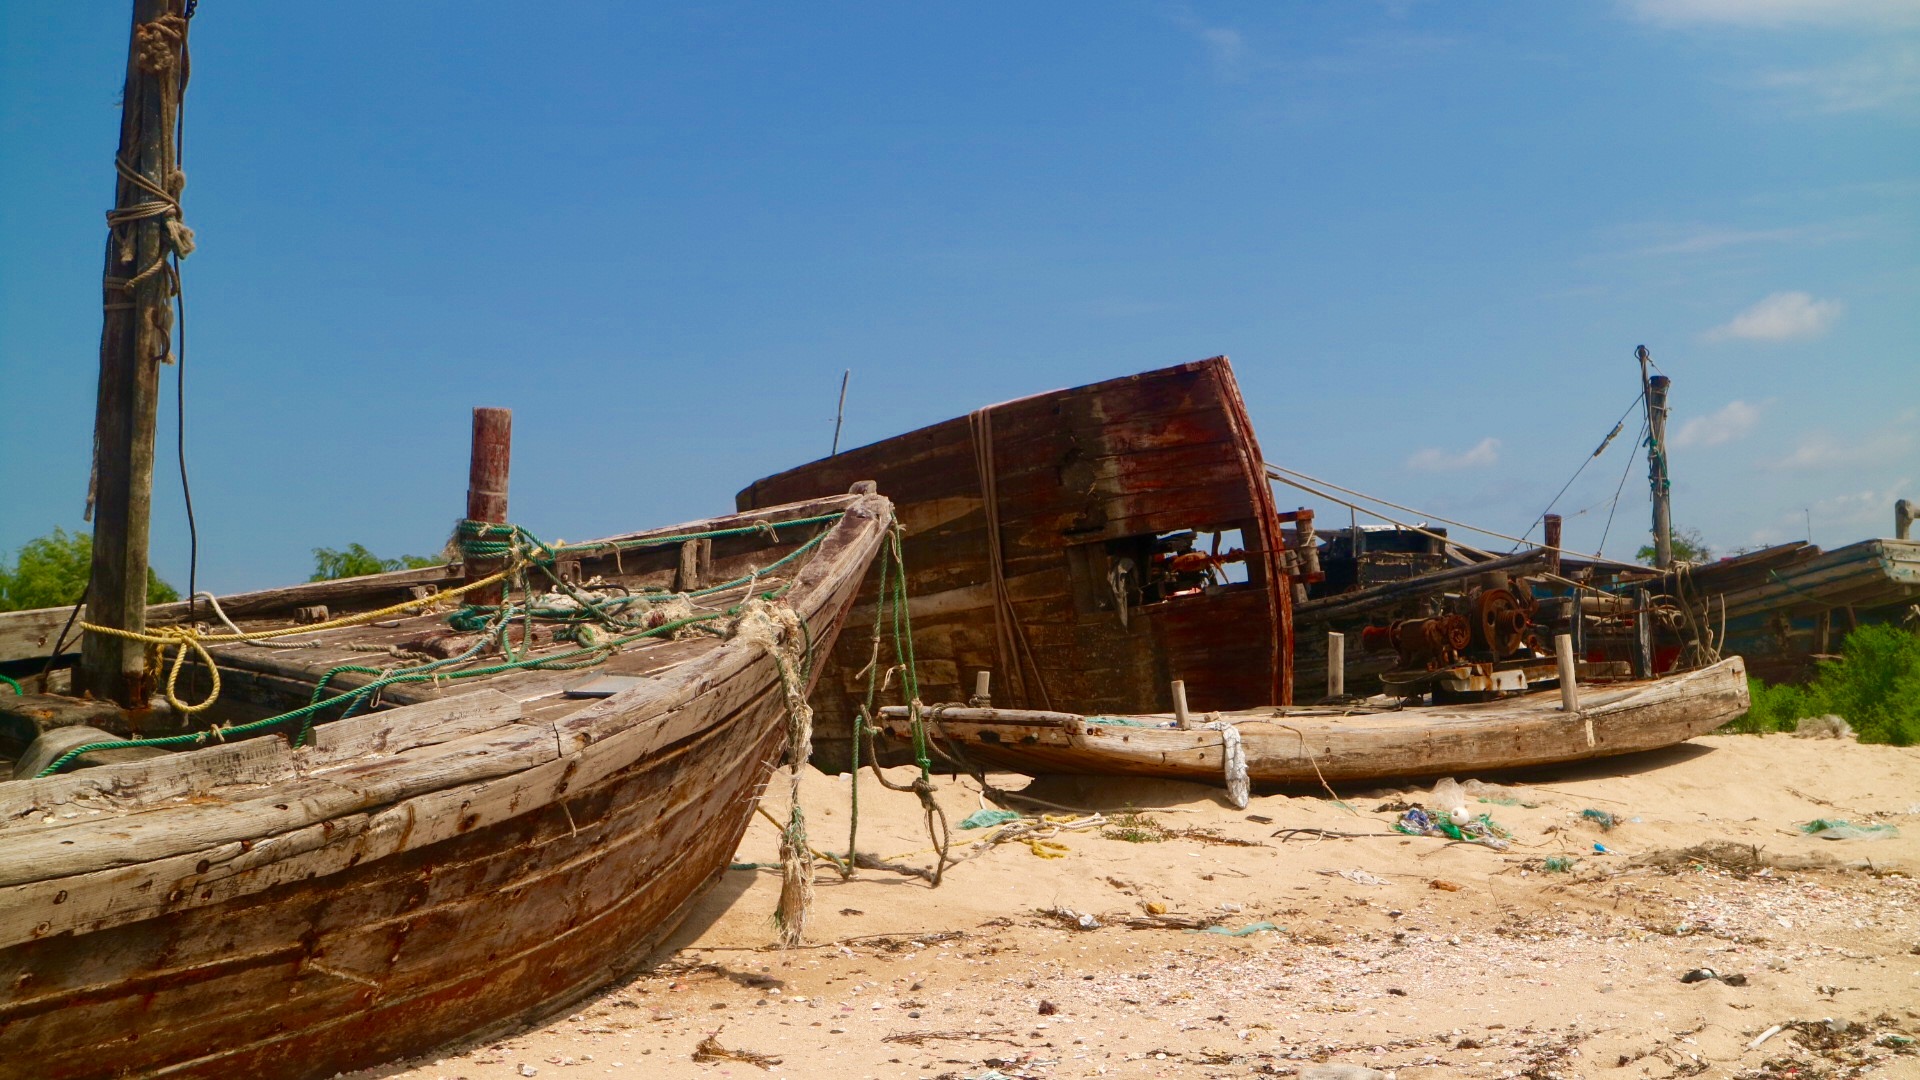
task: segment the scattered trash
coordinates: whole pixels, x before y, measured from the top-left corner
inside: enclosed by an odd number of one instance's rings
[[[1720,974],[1713,969],[1703,967],[1688,972],[1681,976],[1680,982],[1690,984],[1709,981],[1719,981],[1726,985],[1739,987],[1747,985],[1747,977],[1742,974]]]
[[[1246,816],[1246,820],[1258,824],[1272,824],[1274,819],[1265,815],[1255,814],[1250,814]]]
[[[1488,813],[1469,819],[1463,824],[1457,824],[1447,816],[1436,816],[1419,806],[1406,811],[1392,827],[1398,832],[1409,835],[1445,837],[1452,840],[1480,844],[1498,850],[1506,850],[1512,834],[1494,822]]]
[[[1757,1049],[1767,1041],[1787,1027],[1787,1023],[1778,1023],[1769,1027],[1747,1045],[1749,1051]]]
[[[1543,867],[1545,871],[1553,873],[1562,873],[1571,871],[1576,861],[1573,857],[1563,856],[1549,856],[1544,860]]]
[[[1334,869],[1322,869],[1315,872],[1327,876],[1337,876],[1361,885],[1370,886],[1385,886],[1389,884],[1386,880],[1363,870],[1357,869],[1340,870]]]
[[[1845,820],[1817,818],[1798,825],[1800,831],[1812,837],[1829,840],[1846,840],[1851,839],[1874,840],[1893,838],[1899,835],[1898,828],[1890,824],[1879,824],[1855,825]]]
[[[1608,855],[1615,853],[1603,844],[1595,841],[1592,846],[1594,854]]]
[[[1472,815],[1467,809],[1467,798],[1465,790],[1450,776],[1437,781],[1432,791],[1431,800],[1433,806],[1446,816],[1447,820],[1456,826],[1462,826],[1472,819]]]
[[[695,1048],[691,1056],[694,1062],[737,1061],[752,1064],[764,1070],[769,1070],[782,1062],[781,1057],[725,1048],[718,1041],[716,1033],[706,1036]],[[534,1075],[523,1068],[523,1076]]]
[[[1604,831],[1610,831],[1620,823],[1620,818],[1608,811],[1590,808],[1582,811],[1580,816],[1584,819],[1593,821]]]
[[[1429,881],[1429,888],[1436,890],[1452,892],[1457,892],[1462,890],[1462,886],[1456,883],[1443,879],[1436,878]]]
[[[1016,811],[1000,809],[981,809],[971,814],[958,824],[961,829],[976,829],[989,827],[1020,819],[1022,815]]]
[[[1281,929],[1274,923],[1266,921],[1258,921],[1236,929],[1231,929],[1220,925],[1210,926],[1197,932],[1233,937],[1244,937],[1261,932],[1273,931],[1277,932]]]
[[[990,1068],[966,1080],[1015,1080],[1015,1078],[994,1068]]]
[[[1306,1067],[1297,1073],[1298,1080],[1387,1080],[1388,1073],[1362,1066],[1342,1064],[1325,1064]]]
[[[1794,737],[1804,738],[1848,739],[1856,737],[1856,733],[1845,719],[1835,714],[1827,714],[1821,716],[1801,719],[1793,733]]]

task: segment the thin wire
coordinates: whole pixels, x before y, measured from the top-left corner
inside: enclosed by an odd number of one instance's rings
[[[1353,510],[1366,510],[1370,515],[1402,529],[1412,531],[1490,560],[1499,558],[1492,553],[1416,525],[1394,519],[1378,511],[1363,507],[1280,474],[1291,471],[1267,464],[1268,477],[1333,503],[1346,506]],[[1604,591],[1589,584],[1551,573],[1541,573],[1540,577],[1575,588],[1606,595]],[[1586,554],[1542,545],[1540,551],[1558,551],[1586,559]],[[1354,494],[1361,498],[1372,498],[1329,483],[1327,486]],[[1472,526],[1460,525],[1470,531],[1485,532]],[[1397,506],[1385,500],[1374,499],[1384,505]],[[1449,524],[1459,524],[1437,517],[1433,520],[1445,521]],[[1503,539],[1513,539],[1496,533],[1491,533]]]
[[[1644,389],[1623,412],[1621,416],[1611,428],[1599,447],[1584,459],[1574,473],[1535,520],[1522,535],[1522,539],[1516,544],[1515,551],[1526,542],[1534,527],[1540,525],[1558,502],[1590,463],[1598,458],[1608,449],[1622,429],[1626,418],[1645,397]]]
[[[180,274],[180,258],[177,249],[172,254],[178,339],[176,355],[176,447],[181,486],[189,535],[189,562],[188,621],[193,622],[198,597],[197,580],[198,537],[185,448],[185,375],[187,338],[183,280]],[[174,167],[182,170],[184,162],[184,126],[186,87],[183,77],[176,113],[175,152]],[[183,34],[181,49],[181,71],[187,71],[186,42]],[[191,18],[195,4],[189,0],[187,18]]]
[[[1596,551],[1596,556],[1603,554],[1606,540],[1610,530],[1627,477],[1630,473],[1635,459],[1630,454],[1613,498],[1605,528]],[[1636,439],[1636,445],[1646,438],[1650,430],[1650,426],[1644,422]]]
[[[1269,477],[1321,496],[1336,504],[1352,506],[1345,501],[1305,487],[1279,474],[1285,474],[1371,502],[1402,511],[1424,519],[1439,522],[1498,539],[1526,543],[1523,539],[1436,515],[1337,485],[1313,476],[1265,462],[1264,466]],[[1586,557],[1586,553],[1541,545],[1541,550],[1556,550],[1579,557]],[[1449,540],[1464,549],[1490,557],[1497,557],[1456,541]],[[1370,515],[1406,528],[1410,528],[1374,511],[1369,510]]]

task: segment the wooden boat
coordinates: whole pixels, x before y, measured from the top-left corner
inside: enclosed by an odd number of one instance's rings
[[[1280,785],[1467,774],[1619,755],[1670,746],[1712,731],[1737,717],[1749,704],[1744,662],[1735,657],[1696,671],[1657,679],[1582,686],[1577,711],[1563,712],[1558,689],[1474,704],[1399,708],[1285,707],[1235,711],[1205,718],[1237,729],[1247,777],[1254,784]],[[1114,716],[937,705],[923,712],[933,746],[961,767],[974,764],[1029,774],[1088,774],[1174,778],[1218,783],[1227,777],[1226,733],[1203,725],[1179,730],[1170,714]],[[882,738],[901,744],[910,738],[910,721],[905,707],[882,709]]]
[[[788,733],[785,679],[806,648],[828,650],[892,519],[886,499],[859,493],[572,547],[558,569],[589,597],[666,588],[722,632],[635,640],[589,670],[523,670],[388,685],[376,709],[320,724],[297,750],[277,730],[184,752],[0,783],[0,1076],[58,1080],[142,1077],[300,1080],[378,1064],[458,1038],[537,1017],[611,980],[645,958],[725,869]],[[245,722],[304,704],[330,668],[359,666],[330,685],[365,686],[402,651],[430,650],[449,633],[445,613],[417,609],[377,623],[280,637],[313,648],[215,645],[227,722]],[[459,567],[437,567],[230,598],[221,607],[245,631],[292,628],[302,607],[365,611],[459,584]],[[26,612],[0,618],[15,649],[50,613]],[[576,652],[533,624],[533,656]],[[575,696],[583,678],[615,684],[610,697]],[[189,702],[208,684],[178,686]]]
[[[747,509],[813,497],[871,478],[896,504],[905,533],[904,552],[920,689],[925,700],[957,700],[972,690],[976,672],[993,672],[995,700],[1027,708],[1170,708],[1169,679],[1185,679],[1199,709],[1250,707],[1291,701],[1291,577],[1304,572],[1281,522],[1296,521],[1310,537],[1311,513],[1279,513],[1261,468],[1263,460],[1228,359],[1215,358],[1007,402],[758,480],[738,495],[738,507]],[[846,768],[853,720],[864,697],[878,585],[864,591],[839,645],[827,659],[814,700],[818,719],[815,764],[834,771]]]

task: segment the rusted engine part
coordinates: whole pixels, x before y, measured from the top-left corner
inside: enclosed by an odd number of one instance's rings
[[[1385,627],[1368,627],[1362,630],[1362,648],[1374,652],[1397,651],[1401,670],[1432,670],[1452,665],[1461,660],[1498,661],[1539,652],[1528,635],[1537,606],[1526,587],[1497,581],[1441,601],[1446,609],[1430,618],[1400,620]]]
[[[1155,600],[1200,591],[1210,584],[1227,584],[1225,568],[1228,564],[1245,562],[1248,554],[1241,548],[1220,551],[1220,532],[1213,532],[1211,550],[1195,550],[1197,533],[1191,529],[1159,536],[1149,562],[1144,591]]]
[[[1467,619],[1457,614],[1446,614],[1430,618],[1401,620],[1384,627],[1370,626],[1362,629],[1362,646],[1366,651],[1381,652],[1392,650],[1398,653],[1398,666],[1404,670],[1433,670],[1455,664],[1469,644],[1472,632]]]

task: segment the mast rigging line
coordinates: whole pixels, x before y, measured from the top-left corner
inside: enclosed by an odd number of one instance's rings
[[[1625,420],[1645,397],[1644,389],[1625,410],[1595,450],[1582,460],[1581,464],[1540,514],[1522,535],[1522,539],[1514,550],[1526,542],[1525,538],[1530,536],[1533,528],[1540,525],[1591,462],[1601,456],[1623,430]]]
[[[1436,521],[1507,540],[1515,538],[1434,515],[1426,515],[1416,510],[1345,488],[1311,476],[1268,463],[1264,466],[1269,478],[1359,512],[1365,512],[1388,523],[1455,546],[1470,553],[1489,559],[1499,558],[1495,554],[1413,524],[1400,521],[1380,512],[1343,499],[1289,477],[1295,476],[1351,495]],[[1564,585],[1604,595],[1604,590],[1557,574],[1543,573],[1542,577]],[[1540,550],[1553,551],[1581,558],[1589,558],[1586,553],[1540,544]]]

